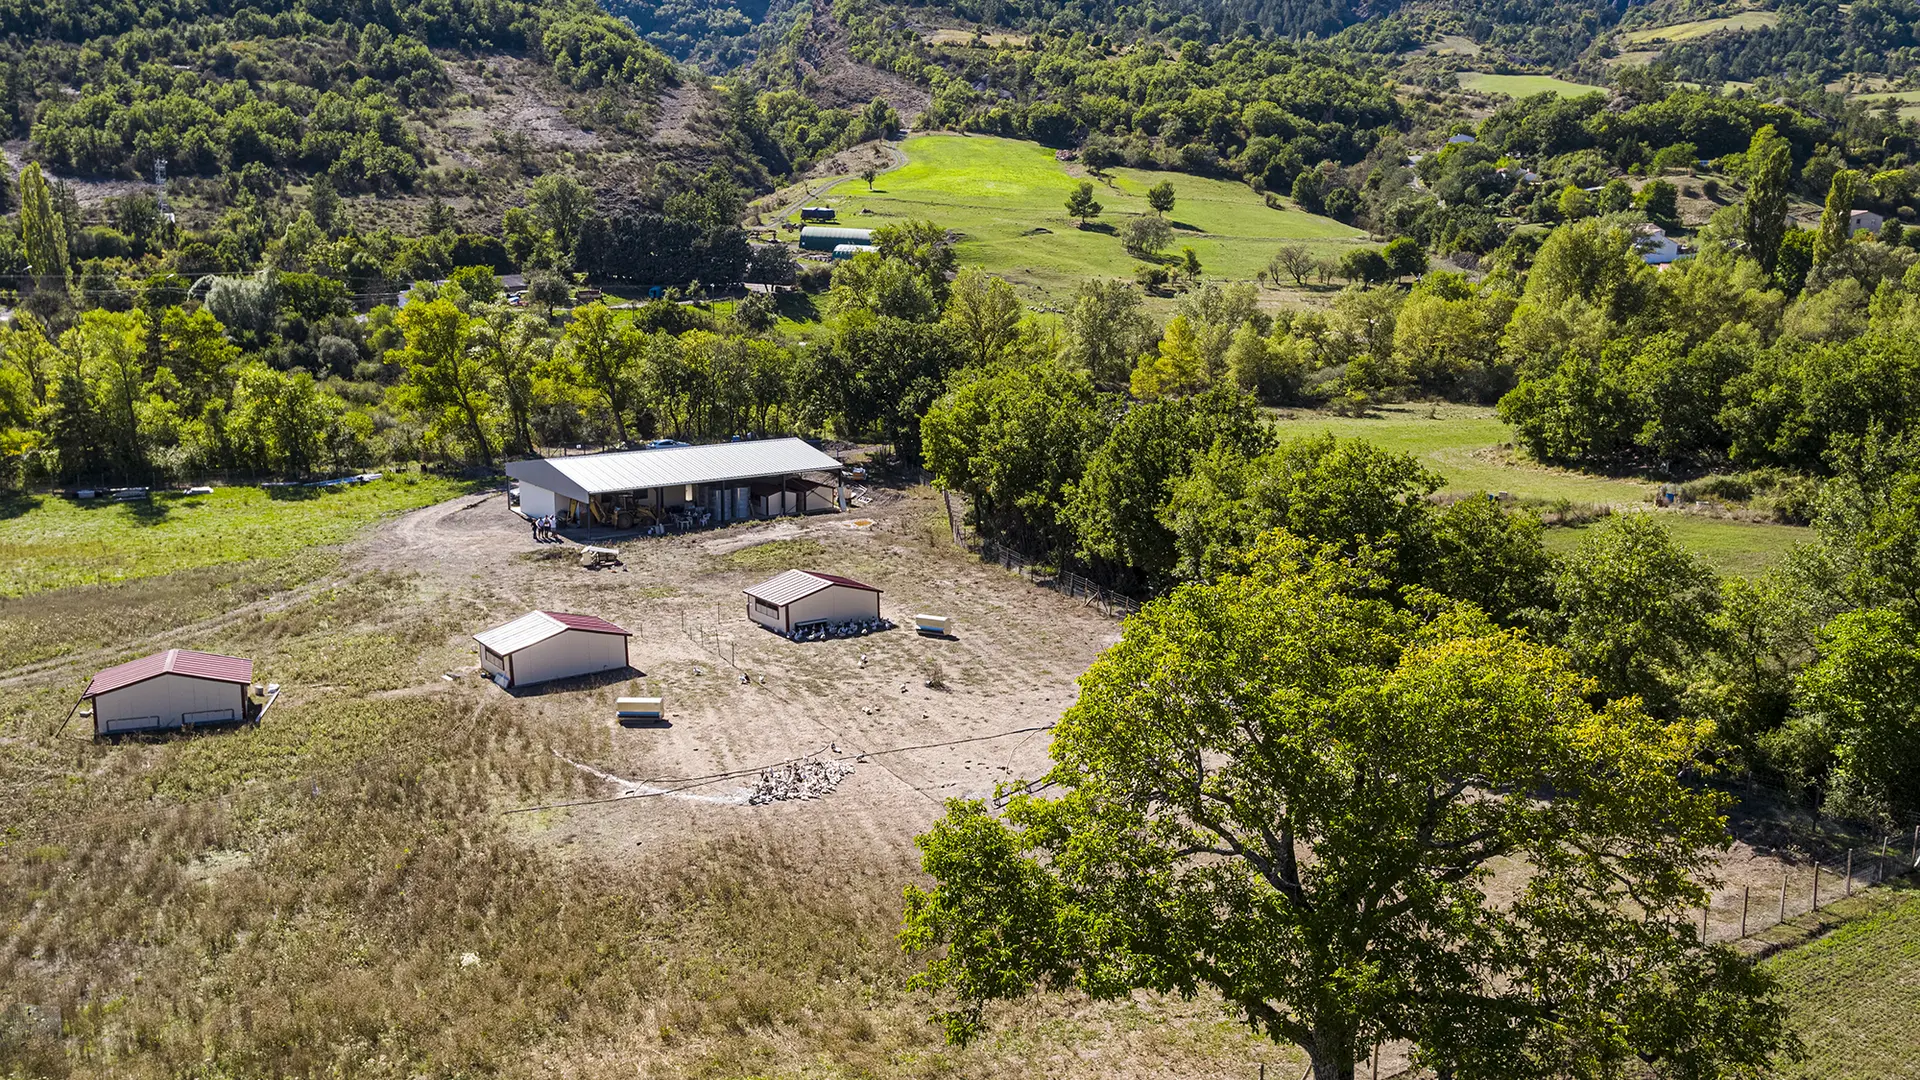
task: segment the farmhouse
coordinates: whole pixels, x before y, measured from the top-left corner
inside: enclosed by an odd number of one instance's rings
[[[1856,235],[1863,231],[1876,236],[1884,224],[1884,217],[1872,211],[1859,209],[1850,211],[1849,235]]]
[[[591,523],[614,528],[671,527],[838,510],[845,506],[839,462],[800,439],[787,438],[508,462],[505,472],[519,483],[521,512],[528,517],[557,516],[571,525]]]
[[[205,725],[251,721],[259,714],[251,692],[253,661],[247,659],[188,650],[172,649],[102,670],[92,678],[81,699],[92,701],[95,735],[192,728]]]
[[[836,247],[844,244],[871,245],[873,230],[840,226],[826,227],[806,226],[801,229],[799,245],[801,249],[831,253]]]
[[[473,636],[480,647],[481,666],[504,687],[518,687],[558,679],[620,669],[629,666],[628,646],[629,632],[605,620],[591,616],[554,612],[536,611]]]
[[[879,618],[879,600],[882,590],[845,577],[794,569],[745,590],[749,619],[783,634],[813,624]]]
[[[1642,224],[1635,228],[1636,247],[1644,262],[1651,265],[1660,265],[1675,262],[1681,254],[1678,243],[1666,234],[1662,228],[1649,224]]]

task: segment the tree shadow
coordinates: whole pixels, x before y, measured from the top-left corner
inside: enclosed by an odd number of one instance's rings
[[[147,527],[163,524],[172,517],[172,506],[173,498],[165,498],[149,494],[148,498],[128,500],[117,505],[140,526]]]
[[[1084,232],[1097,233],[1111,236],[1117,233],[1116,227],[1110,223],[1093,221],[1080,224],[1080,230]]]
[[[817,322],[822,320],[822,314],[814,297],[804,292],[778,294],[776,302],[776,310],[783,317],[796,322]]]
[[[0,495],[0,520],[21,517],[42,505],[45,497],[32,495]]]
[[[327,489],[308,487],[297,484],[277,484],[263,487],[270,499],[277,501],[309,501],[319,498]]]
[[[1169,227],[1175,230],[1197,233],[1202,233],[1204,230],[1187,222],[1174,220],[1168,220]]]

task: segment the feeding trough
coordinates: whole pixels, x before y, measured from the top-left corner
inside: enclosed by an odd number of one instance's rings
[[[659,697],[619,697],[616,702],[616,718],[622,721],[658,721],[663,719],[663,699]]]
[[[916,614],[913,618],[917,632],[924,636],[946,637],[951,636],[951,620],[949,616],[926,614]]]

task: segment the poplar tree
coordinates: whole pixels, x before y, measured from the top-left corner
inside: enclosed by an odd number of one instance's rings
[[[51,192],[38,163],[29,163],[20,175],[21,201],[20,225],[23,244],[36,289],[59,289],[63,294],[70,287],[70,267],[65,219],[54,207]]]
[[[1787,228],[1787,187],[1792,167],[1791,145],[1770,124],[1755,132],[1747,154],[1747,191],[1744,200],[1742,218],[1743,236],[1750,254],[1765,268],[1771,271],[1775,264],[1781,241]]]
[[[1843,169],[1836,172],[1832,180],[1816,236],[1813,257],[1816,267],[1844,248],[1849,241],[1851,229],[1851,214],[1860,174],[1853,170]]]

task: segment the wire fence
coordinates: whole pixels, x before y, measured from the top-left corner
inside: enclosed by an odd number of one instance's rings
[[[1850,847],[1842,857],[1828,860],[1814,859],[1801,863],[1785,862],[1776,870],[1763,871],[1764,880],[1723,884],[1701,910],[1701,938],[1708,943],[1736,943],[1806,915],[1856,892],[1920,870],[1920,825],[1909,834],[1885,833],[1879,844]]]
[[[1087,606],[1092,607],[1111,617],[1124,618],[1138,612],[1142,603],[1137,599],[1100,585],[1084,577],[1065,570],[1049,567],[1024,552],[992,540],[980,540],[979,547],[980,558],[1016,572],[1034,583],[1073,598],[1085,600]]]

